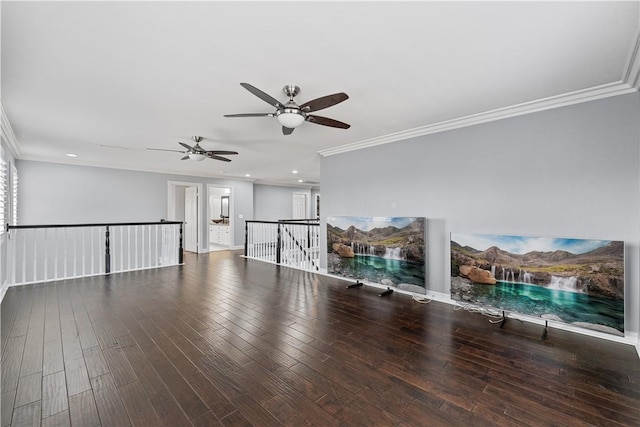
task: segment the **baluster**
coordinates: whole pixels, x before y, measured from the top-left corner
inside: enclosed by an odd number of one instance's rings
[[[138,265],[138,240],[137,242],[138,236],[138,226],[131,226],[132,230],[133,238],[133,248],[129,249],[133,251],[132,255],[132,259],[133,269],[137,269]]]
[[[138,268],[138,233],[139,227],[135,225],[134,232],[134,265],[137,270]]]
[[[73,277],[77,277],[77,257],[78,259],[77,252],[77,237],[78,231],[77,229],[73,229],[69,231],[71,231],[73,236]]]
[[[95,255],[94,250],[94,230],[92,227],[89,232],[90,236],[90,274],[94,274],[95,272],[95,268],[94,270],[95,265],[94,258]]]
[[[127,242],[126,246],[127,254],[127,271],[132,269],[131,268],[131,228],[132,227],[128,226],[126,227],[127,233]],[[124,272],[124,268],[123,266],[123,270]]]
[[[160,245],[159,243],[158,232],[159,227],[156,223],[156,225],[154,225],[155,231],[155,258],[154,265],[156,266],[161,264],[159,257],[159,249],[158,249]]]
[[[136,247],[135,254],[135,263],[136,269],[140,269],[142,267],[139,263],[144,264],[144,226],[136,226],[135,231],[135,249]],[[140,246],[140,249],[137,247]]]
[[[18,248],[18,230],[14,230],[12,239],[10,233],[8,237],[9,239],[7,245],[9,252],[7,253],[11,254],[11,264],[7,265],[12,265],[11,272],[11,277],[9,285],[14,285],[16,282],[16,255]]]
[[[23,244],[22,248],[23,250],[21,263],[22,265],[22,283],[24,283],[27,281],[26,266],[27,260],[26,256],[27,236],[27,230],[23,230],[24,232],[19,234],[23,234]],[[34,252],[34,257],[35,259],[36,255]]]
[[[33,242],[34,250],[33,275],[33,281],[37,281],[37,264],[38,260],[37,251],[37,247],[38,229],[34,230],[34,238]]]
[[[82,228],[81,232],[82,240],[82,276],[86,276],[86,229]]]
[[[44,263],[43,280],[47,280],[48,276],[48,246],[47,229],[44,229],[44,243],[43,241],[44,249]]]
[[[251,224],[249,230],[249,235],[250,243],[248,247],[249,252],[250,250],[249,256],[254,257],[256,248],[255,245],[256,245],[255,226],[255,224]]]
[[[119,248],[115,248],[119,250],[120,256],[120,266],[118,270],[116,267],[115,271],[124,271],[124,227],[120,226],[119,228],[120,232],[120,238],[118,242]]]
[[[67,230],[65,227],[63,230],[62,228],[63,250],[63,277],[68,277],[67,273],[68,255],[68,243]],[[57,250],[55,250],[57,245],[55,239],[54,242],[54,249],[57,254]]]

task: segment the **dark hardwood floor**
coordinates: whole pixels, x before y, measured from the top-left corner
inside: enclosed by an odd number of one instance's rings
[[[381,299],[375,288],[346,289],[344,281],[242,258],[238,251],[187,256],[185,266],[10,288],[2,303],[2,401],[1,426],[187,426],[361,426],[457,426],[640,425],[640,361],[634,347],[550,328],[547,341],[539,342],[540,326],[509,320],[502,331],[485,317],[440,303],[420,304],[399,293]]]

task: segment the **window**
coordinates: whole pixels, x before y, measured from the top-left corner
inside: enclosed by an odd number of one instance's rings
[[[0,219],[2,220],[2,224],[0,224],[0,234],[3,234],[5,231],[6,217],[7,195],[7,163],[4,158],[4,150],[0,146]]]
[[[19,182],[17,169],[13,163],[11,166],[11,192],[12,196],[11,201],[12,201],[11,206],[11,225],[18,225],[18,182]]]

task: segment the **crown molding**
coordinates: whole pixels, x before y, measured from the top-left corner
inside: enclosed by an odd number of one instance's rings
[[[327,149],[317,152],[324,157],[417,137],[456,129],[542,111],[591,101],[604,98],[636,92],[637,88],[624,81],[620,81],[590,88],[519,104],[459,118],[440,122],[361,141]],[[634,60],[637,64],[640,54],[637,54]],[[637,66],[635,79],[637,84],[638,77]],[[628,76],[632,78],[632,73],[628,71]],[[640,46],[637,42],[636,49]]]
[[[20,156],[21,152],[19,145],[12,128],[1,101],[0,102],[0,123],[2,138],[5,142],[9,150],[14,158],[18,158]]]
[[[623,81],[628,84],[632,87],[639,91],[640,87],[640,28],[636,35],[634,45],[629,55],[627,65],[624,72]]]

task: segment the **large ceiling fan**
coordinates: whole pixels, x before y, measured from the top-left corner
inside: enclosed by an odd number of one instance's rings
[[[207,158],[226,162],[230,162],[232,160],[220,155],[237,155],[239,152],[223,150],[206,150],[201,147],[200,143],[204,138],[200,136],[193,136],[192,139],[195,143],[195,145],[191,146],[182,142],[177,143],[186,149],[186,151],[154,148],[147,148],[147,150],[177,152],[186,154],[181,160],[189,160],[201,161]]]
[[[289,101],[283,104],[276,99],[247,83],[240,83],[240,85],[259,98],[277,108],[274,113],[256,113],[234,114],[225,115],[224,117],[276,117],[282,126],[283,135],[288,135],[292,133],[294,129],[305,121],[321,125],[338,128],[348,129],[350,125],[336,120],[320,116],[309,114],[310,113],[333,106],[348,99],[348,95],[342,92],[329,95],[312,100],[298,106],[293,99],[300,91],[299,87],[295,85],[287,85],[283,87],[283,92],[289,97]]]

